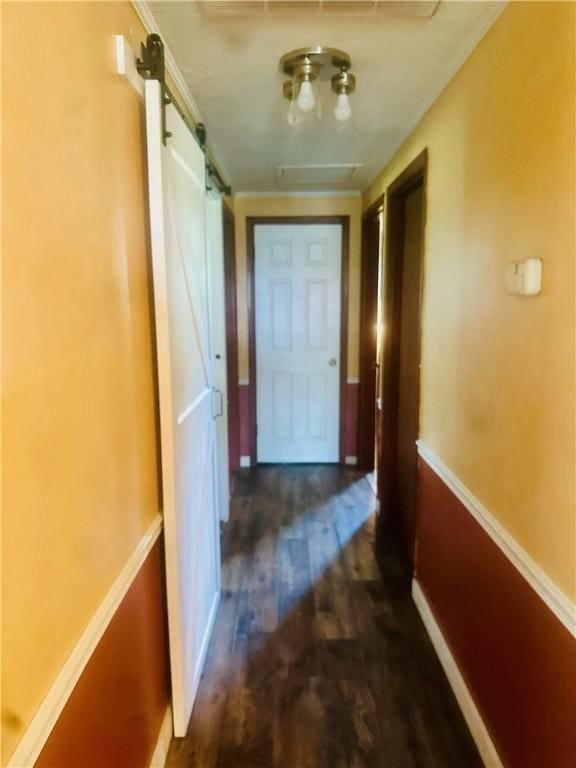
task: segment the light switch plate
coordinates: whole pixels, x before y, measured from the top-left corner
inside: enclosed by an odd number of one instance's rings
[[[537,258],[531,258],[521,261],[511,263],[507,265],[507,291],[511,294],[525,296],[536,296],[541,292],[542,272],[542,260]]]

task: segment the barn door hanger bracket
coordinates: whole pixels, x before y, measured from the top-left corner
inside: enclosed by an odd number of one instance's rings
[[[231,196],[233,189],[223,181],[217,169],[209,162],[206,163],[207,181],[207,191],[211,191],[210,180],[214,180],[219,192],[225,196]]]
[[[160,84],[161,88],[162,110],[162,133],[164,146],[167,140],[172,134],[166,128],[166,105],[175,102],[165,82],[165,68],[164,45],[161,38],[158,34],[152,33],[147,36],[146,43],[141,43],[141,57],[136,61],[137,70],[144,79],[148,79],[157,80]]]
[[[137,60],[137,71],[146,79],[152,79],[157,80],[163,84],[165,80],[165,69],[164,46],[159,34],[149,34],[146,39],[146,43],[141,43],[141,58]]]

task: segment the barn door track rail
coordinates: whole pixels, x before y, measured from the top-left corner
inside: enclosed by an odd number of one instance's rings
[[[208,160],[206,144],[207,138],[206,126],[202,122],[194,126],[180,105],[166,82],[165,73],[164,45],[160,36],[154,32],[147,36],[146,43],[141,43],[141,58],[138,58],[136,64],[138,73],[145,79],[158,80],[161,86],[162,98],[162,131],[163,141],[165,145],[172,134],[166,129],[166,107],[171,103],[204,152],[206,159],[206,166],[207,178],[214,182],[221,193],[228,196],[232,193],[231,187],[224,181],[215,165]],[[207,183],[207,190],[212,190],[211,183]]]

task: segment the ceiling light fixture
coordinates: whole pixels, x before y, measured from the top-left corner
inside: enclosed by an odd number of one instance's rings
[[[290,103],[287,116],[288,124],[294,127],[302,120],[300,113],[311,112],[319,101],[319,94],[315,93],[315,82],[328,78],[333,70],[338,70],[331,78],[331,87],[337,98],[334,111],[335,118],[342,122],[348,120],[352,113],[349,96],[355,89],[355,77],[350,73],[351,63],[350,57],[345,52],[331,48],[317,46],[294,50],[284,55],[280,61],[280,70],[290,76],[290,80],[285,81],[283,85],[283,93]]]

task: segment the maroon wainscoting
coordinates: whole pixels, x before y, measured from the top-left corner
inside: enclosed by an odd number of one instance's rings
[[[251,389],[250,384],[238,384],[238,398],[240,426],[240,456],[252,456],[253,451],[251,443]]]
[[[506,768],[571,768],[576,765],[576,645],[571,635],[457,498],[421,457],[418,469],[419,506],[417,532],[416,577],[463,675]]]
[[[344,390],[345,402],[345,407],[342,412],[344,420],[341,426],[343,450],[344,457],[349,456],[357,456],[358,452],[358,417],[359,395],[359,382],[347,382]]]
[[[162,568],[162,542],[160,538],[147,558],[90,659],[35,765],[44,768],[145,768],[149,765],[169,700],[169,685]]]

